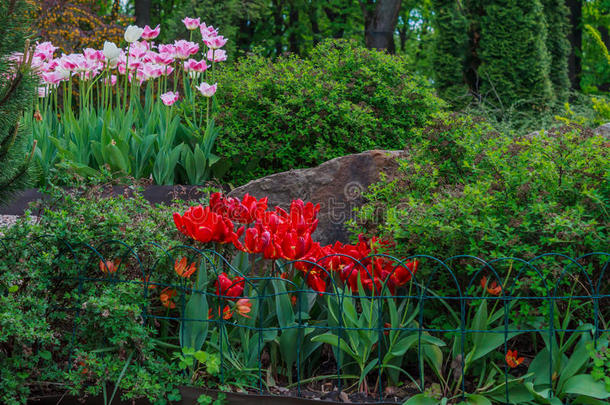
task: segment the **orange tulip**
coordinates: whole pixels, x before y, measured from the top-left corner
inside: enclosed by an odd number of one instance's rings
[[[489,294],[497,296],[501,294],[502,290],[502,287],[495,281],[491,282],[488,287],[487,283],[487,279],[485,275],[481,280],[481,287],[486,290]]]
[[[192,263],[188,265],[186,257],[182,257],[180,260],[176,260],[174,266],[175,271],[180,277],[185,278],[189,278],[197,269],[196,264]]]
[[[243,299],[239,299],[236,303],[236,312],[245,317],[250,318],[250,316],[246,315],[251,311],[252,303],[247,298],[241,298]]]
[[[517,350],[508,350],[505,358],[507,363],[511,368],[515,368],[519,366],[524,360],[524,358],[522,357],[518,357],[518,353]]]
[[[100,271],[105,274],[113,274],[117,271],[120,264],[120,259],[115,259],[114,261],[108,260],[109,261],[104,261],[100,260],[99,265]]]
[[[160,298],[162,305],[170,309],[172,309],[176,308],[176,305],[173,299],[177,294],[177,292],[174,288],[166,287],[165,289],[161,291]]]
[[[149,275],[145,278],[140,278],[141,282],[144,284],[148,284],[148,289],[150,290],[152,289],[156,289],[156,285],[152,284],[149,284],[150,282],[150,275]]]

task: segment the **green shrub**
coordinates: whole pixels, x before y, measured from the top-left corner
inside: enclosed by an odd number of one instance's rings
[[[400,162],[402,176],[392,181],[383,181],[373,186],[368,195],[369,202],[359,211],[357,219],[352,225],[355,231],[379,232],[397,242],[396,250],[402,254],[429,254],[444,258],[460,254],[470,254],[487,259],[506,256],[531,258],[540,253],[553,252],[563,253],[574,257],[594,251],[607,251],[610,244],[610,146],[601,136],[597,136],[589,129],[573,126],[542,131],[534,136],[512,137],[495,132],[486,122],[467,117],[454,115],[439,115],[420,134],[419,140],[407,158]]]
[[[346,41],[325,41],[315,48],[308,60],[292,56],[279,57],[275,62],[253,54],[231,67],[226,67],[217,80],[225,84],[219,92],[220,109],[218,119],[222,132],[216,143],[218,155],[228,158],[232,165],[228,180],[240,183],[265,175],[294,168],[310,167],[332,158],[376,148],[400,149],[409,144],[417,128],[421,127],[429,116],[440,109],[442,102],[435,97],[424,80],[411,74],[404,59],[379,52],[368,50]]]
[[[158,259],[153,246],[145,243],[155,242],[166,249],[181,243],[172,218],[172,212],[185,210],[186,203],[177,202],[174,206],[152,205],[138,195],[133,198],[120,197],[103,198],[98,188],[84,195],[56,193],[37,212],[37,220],[28,215],[11,228],[1,230],[4,235],[0,240],[0,333],[0,404],[20,404],[33,395],[66,390],[73,394],[100,394],[106,381],[110,388],[108,398],[118,380],[122,398],[145,397],[158,404],[165,404],[167,399],[179,399],[176,386],[186,382],[178,367],[161,353],[152,341],[159,333],[142,318],[143,299],[142,286],[135,283],[106,284],[93,282],[100,277],[99,263],[101,255],[107,260],[122,259],[125,269],[138,267],[128,248],[119,243],[104,243],[111,240],[121,240],[138,249],[140,259]],[[167,265],[157,265],[155,277],[159,280],[170,279],[174,269]],[[80,285],[75,279],[77,275],[89,278]],[[127,275],[137,280],[142,277],[138,272]],[[78,244],[92,243],[99,253],[86,246]],[[68,241],[71,247],[57,242],[57,238]],[[119,381],[124,367],[128,370]],[[54,382],[51,386],[46,385],[45,381]]]

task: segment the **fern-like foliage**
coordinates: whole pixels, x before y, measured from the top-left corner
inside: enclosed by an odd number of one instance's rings
[[[0,203],[6,201],[15,191],[27,186],[29,178],[28,172],[30,136],[23,124],[24,113],[31,113],[31,108],[36,86],[36,82],[30,70],[31,54],[26,47],[29,34],[28,10],[30,6],[29,2],[22,0],[2,0],[0,4]]]

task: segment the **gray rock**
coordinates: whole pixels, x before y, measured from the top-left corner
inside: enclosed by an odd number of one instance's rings
[[[398,164],[396,158],[404,155],[403,151],[372,150],[362,153],[338,157],[313,168],[292,170],[275,174],[252,181],[231,191],[228,196],[241,198],[247,193],[258,198],[269,196],[269,207],[279,206],[287,210],[291,201],[298,198],[320,205],[319,224],[313,238],[325,245],[336,241],[347,242],[349,238],[345,225],[346,221],[352,217],[354,208],[361,206],[365,202],[362,193],[372,184],[378,181],[381,172],[386,173],[391,180],[397,173]]]
[[[595,133],[603,136],[605,139],[610,140],[610,123],[607,123],[599,127],[594,130]]]

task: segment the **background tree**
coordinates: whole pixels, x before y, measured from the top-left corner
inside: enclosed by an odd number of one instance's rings
[[[557,101],[563,102],[567,100],[571,84],[568,74],[568,60],[571,52],[571,48],[568,36],[570,31],[569,18],[569,10],[566,4],[565,0],[542,0],[547,28],[547,35],[546,46],[550,56],[550,78]]]
[[[13,192],[22,188],[28,184],[28,165],[29,161],[28,150],[29,137],[23,123],[23,112],[31,112],[36,83],[30,71],[31,55],[28,49],[24,52],[31,24],[28,18],[29,5],[23,0],[5,0],[0,3],[0,202],[7,200]],[[15,56],[15,52],[23,52],[23,54]]]
[[[484,13],[480,18],[480,38],[477,52],[482,62],[477,72],[481,85],[478,90],[479,96],[496,104],[503,109],[518,102],[523,108],[531,106],[541,108],[555,100],[550,78],[550,58],[546,45],[547,35],[543,9],[540,0],[494,0],[484,2]]]
[[[135,24],[141,27],[151,24],[151,16],[152,0],[135,0]]]
[[[367,48],[374,49],[386,49],[391,53],[395,53],[395,43],[394,38],[398,17],[400,11],[402,0],[359,0],[364,18],[365,36],[365,41]]]
[[[569,10],[569,19],[570,28],[568,38],[571,45],[571,50],[568,61],[569,78],[571,83],[571,88],[574,90],[580,90],[581,64],[582,32],[582,0],[566,0],[566,4]]]
[[[436,33],[432,55],[432,62],[435,86],[443,98],[454,101],[464,98],[468,93],[464,75],[468,42],[468,21],[457,0],[433,0],[433,6],[436,11],[434,26]]]

